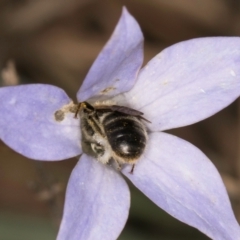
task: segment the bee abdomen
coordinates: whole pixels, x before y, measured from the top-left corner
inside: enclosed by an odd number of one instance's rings
[[[144,125],[136,117],[114,112],[112,114],[108,115],[104,121],[105,122],[104,126],[106,135],[111,146],[113,151],[120,157],[131,160],[139,158],[143,152],[145,148],[146,142],[146,133]]]

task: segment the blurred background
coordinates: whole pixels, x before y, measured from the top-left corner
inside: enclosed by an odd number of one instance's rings
[[[122,1],[98,0],[0,0],[0,66],[1,72],[0,85],[4,86],[31,83],[49,83],[64,88],[69,95],[75,100],[75,95],[89,68],[112,32],[119,18],[124,4],[141,25],[145,38],[145,63],[164,48],[174,43],[188,39],[206,36],[240,36],[240,1],[236,0],[129,0]],[[77,159],[52,163],[33,161],[19,155],[0,142],[0,240],[53,240],[56,236],[62,212],[66,184]],[[214,163],[220,172],[226,185],[236,217],[240,221],[240,148],[239,144],[240,132],[239,119],[240,103],[238,99],[227,108],[209,119],[193,125],[170,131],[172,133],[189,141],[201,149]],[[119,239],[124,240],[140,239],[161,240],[190,239],[203,240],[208,238],[196,230],[176,220],[157,207],[135,188],[131,184],[132,202],[129,220]]]

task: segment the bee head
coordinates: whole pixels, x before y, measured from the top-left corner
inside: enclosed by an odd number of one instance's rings
[[[94,107],[88,103],[86,102],[80,102],[77,109],[75,116],[77,116],[77,115],[79,111],[85,113],[83,114],[92,115],[96,112]]]
[[[77,118],[78,114],[82,112],[83,113],[86,115],[91,116],[95,114],[96,112],[95,108],[93,106],[86,102],[80,102],[78,105],[78,106],[75,113],[75,118]]]

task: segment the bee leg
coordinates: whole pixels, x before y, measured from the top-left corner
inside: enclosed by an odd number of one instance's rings
[[[135,164],[133,164],[132,167],[131,171],[128,173],[133,174],[134,168],[135,168]]]
[[[119,171],[121,171],[122,167],[123,166],[119,163],[120,162],[115,159],[113,159],[114,161],[114,168]]]
[[[116,170],[119,171],[121,171],[122,167],[122,166],[118,161],[113,158],[110,158],[108,162],[106,163],[111,166]]]
[[[122,167],[122,166],[119,162],[115,161],[117,166],[117,170],[120,171],[121,171]]]
[[[77,119],[78,114],[80,110],[82,103],[79,103],[76,110],[74,117],[75,118]]]

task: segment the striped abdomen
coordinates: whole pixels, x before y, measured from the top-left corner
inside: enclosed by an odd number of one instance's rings
[[[142,122],[135,116],[128,115],[120,112],[115,111],[109,113],[105,115],[102,121],[104,127],[105,133],[112,148],[116,155],[130,162],[135,160],[139,158],[144,151],[147,139],[146,140],[147,133],[146,135],[146,130]]]

